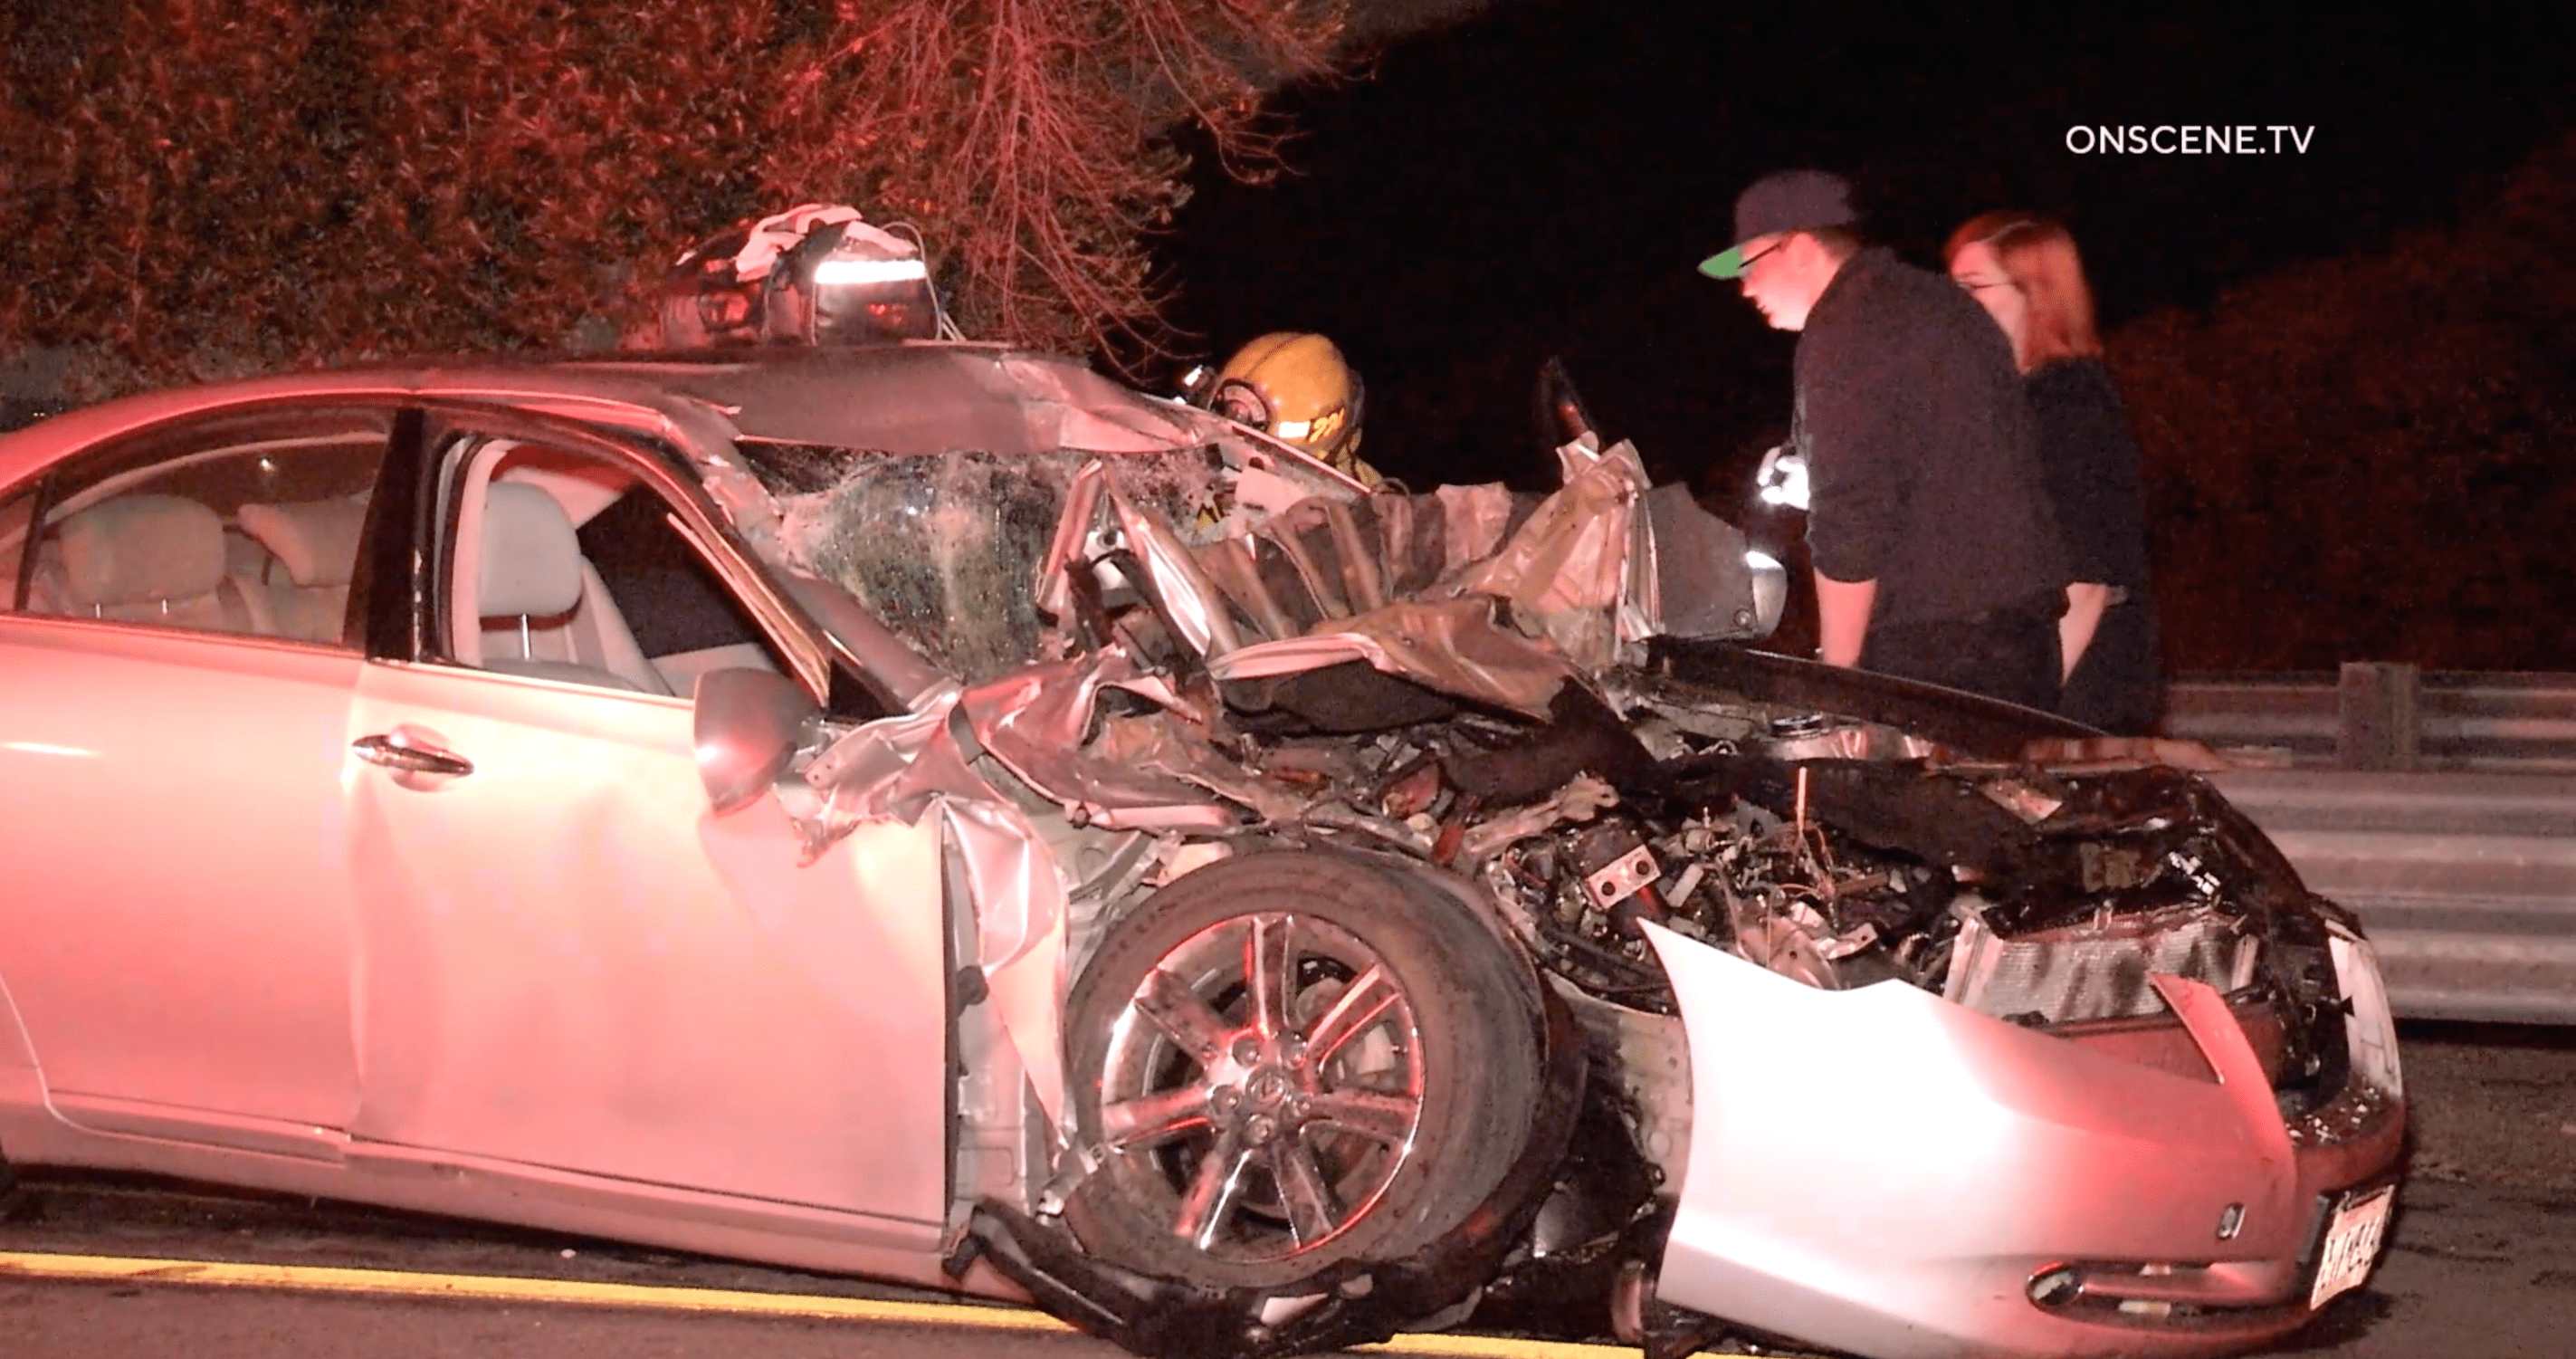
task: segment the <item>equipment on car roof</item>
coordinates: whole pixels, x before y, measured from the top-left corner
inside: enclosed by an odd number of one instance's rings
[[[692,349],[761,344],[837,345],[962,338],[940,305],[919,236],[907,224],[873,225],[847,205],[806,204],[715,234],[682,253],[665,277],[661,303],[664,348]]]

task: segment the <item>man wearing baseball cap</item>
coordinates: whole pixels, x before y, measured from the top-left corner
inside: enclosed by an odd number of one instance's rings
[[[1862,244],[1847,182],[1824,171],[1790,169],[1756,180],[1736,201],[1734,245],[1698,266],[1709,277],[1734,280],[1774,328],[1798,332],[1791,446],[1806,459],[1810,483],[1808,539],[1817,587],[1821,660],[1958,687],[2046,710],[2056,706],[2060,674],[2056,623],[2068,577],[2066,553],[2040,476],[2035,429],[2006,338],[1981,307],[1950,280]]]

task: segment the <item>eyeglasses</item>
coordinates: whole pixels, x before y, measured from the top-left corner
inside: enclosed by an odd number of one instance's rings
[[[1743,258],[1737,270],[1738,277],[1748,274],[1755,263],[1782,248],[1790,238],[1790,234],[1784,233],[1766,247]]]

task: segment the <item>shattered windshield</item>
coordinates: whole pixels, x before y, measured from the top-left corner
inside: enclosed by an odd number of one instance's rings
[[[1145,513],[1180,528],[1216,521],[1225,484],[1212,448],[1104,455],[1076,450],[1006,455],[972,451],[907,456],[805,445],[745,441],[739,451],[776,503],[779,547],[791,562],[845,589],[916,650],[965,683],[986,681],[1039,660],[1042,625],[1032,597],[1038,569],[1049,548],[1075,471],[1097,456],[1108,466],[1110,486]]]

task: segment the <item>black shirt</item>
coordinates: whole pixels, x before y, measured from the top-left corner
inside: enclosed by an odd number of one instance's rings
[[[1868,249],[1847,260],[1812,308],[1795,355],[1796,409],[1791,440],[1807,459],[1812,484],[1808,539],[1815,568],[1837,581],[1878,581],[1871,626],[1963,618],[2062,591],[2071,576],[2041,475],[2036,428],[2006,339],[1990,316],[1948,278],[1902,263],[1885,249]]]
[[[2070,359],[2046,363],[2025,377],[2025,390],[2039,429],[2043,475],[2068,543],[2074,580],[2111,585],[2118,593],[2098,625],[2090,645],[2065,685],[2058,709],[2062,714],[2118,735],[2147,735],[2156,729],[2163,697],[2159,635],[2150,590],[2140,455],[2109,371],[2095,359]]]
[[[2024,388],[2038,427],[2044,481],[2069,547],[2073,580],[2114,585],[2135,594],[2144,592],[2148,579],[2140,456],[2110,374],[2097,359],[2067,359],[2044,364],[2027,375]]]

